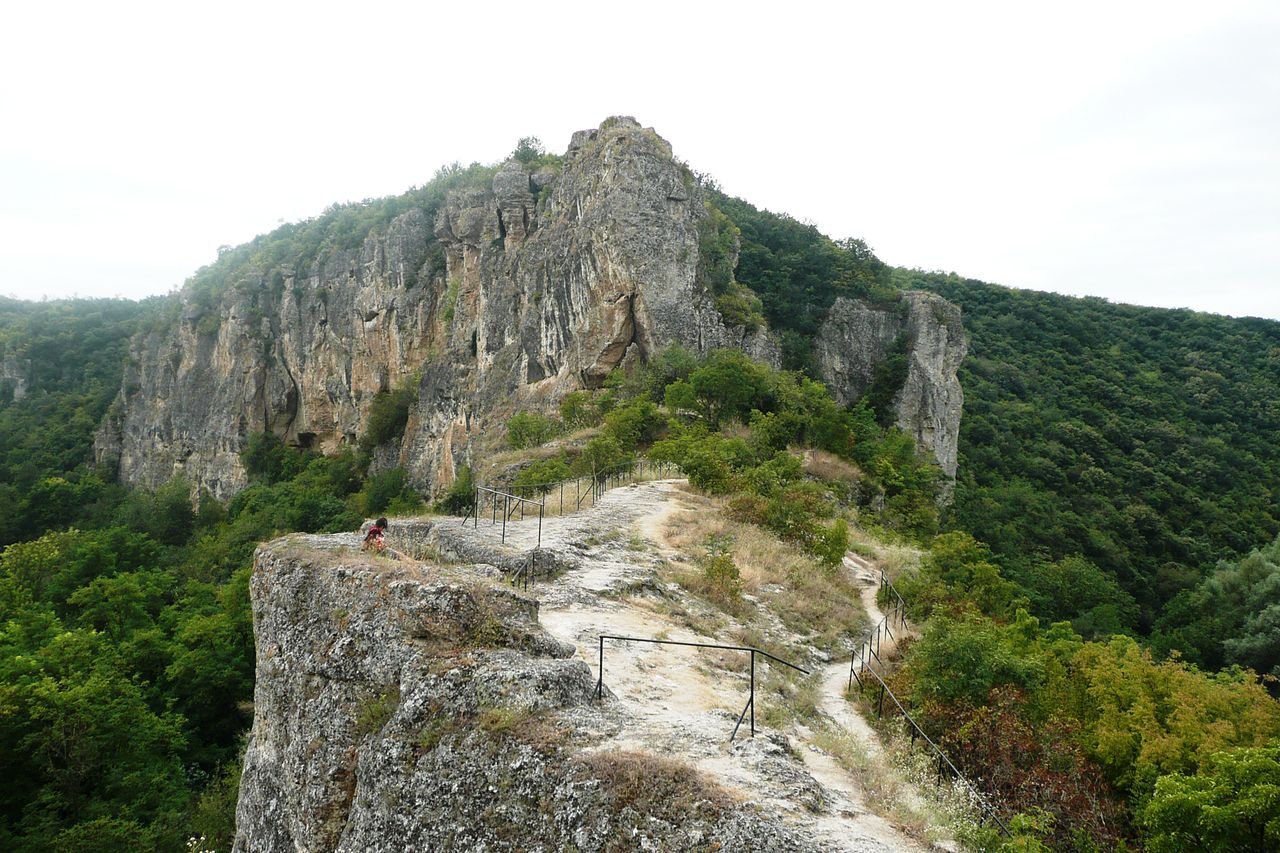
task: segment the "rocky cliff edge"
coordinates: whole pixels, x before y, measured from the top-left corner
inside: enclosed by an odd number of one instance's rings
[[[257,650],[254,722],[244,765],[237,814],[236,851],[513,850],[535,851],[797,849],[794,836],[750,804],[739,802],[688,766],[646,753],[590,751],[619,726],[592,702],[595,684],[590,668],[537,624],[537,603],[485,579],[485,567],[434,567],[362,554],[354,535],[292,536],[264,545],[257,551],[251,589]]]

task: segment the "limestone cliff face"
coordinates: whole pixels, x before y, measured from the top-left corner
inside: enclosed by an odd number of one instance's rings
[[[778,350],[766,333],[729,328],[695,278],[698,250],[697,222],[706,215],[698,185],[656,133],[622,117],[574,135],[561,173],[543,167],[532,174],[515,161],[503,165],[488,188],[453,192],[432,222],[422,209],[410,209],[354,251],[324,253],[308,270],[248,267],[215,304],[206,306],[188,288],[177,323],[136,340],[117,407],[98,433],[97,460],[116,463],[122,480],[153,487],[180,473],[223,498],[247,482],[238,456],[250,434],[270,430],[290,443],[330,450],[363,434],[374,395],[420,372],[419,400],[401,444],[379,457],[408,468],[418,486],[430,490],[446,485],[479,433],[518,406],[551,406],[568,391],[595,386],[625,358],[640,358],[677,341],[697,352],[735,345],[776,363]],[[431,258],[433,249],[444,251],[444,271]]]
[[[573,647],[553,639],[537,623],[538,603],[482,578],[480,567],[433,568],[361,554],[355,533],[328,537],[295,535],[260,547],[251,585],[256,645],[255,712],[240,785],[234,850],[240,853],[278,853],[340,851],[607,850],[623,838],[636,849],[798,849],[777,820],[729,799],[638,807],[609,789],[607,770],[614,758],[591,751],[618,726],[593,700],[595,680],[586,662],[571,659]]]
[[[171,326],[140,335],[133,342],[121,393],[94,445],[99,461],[117,462],[122,481],[154,487],[181,473],[222,499],[247,484],[239,456],[250,433],[271,431],[289,443],[332,452],[361,433],[373,396],[415,371],[428,356],[432,320],[440,295],[416,274],[425,262],[428,226],[421,211],[411,210],[392,221],[384,234],[370,234],[360,249],[327,253],[305,274],[288,267],[265,268],[249,265],[214,305],[205,306],[190,289],[181,296],[181,311]]]
[[[456,461],[481,430],[517,408],[549,406],[571,390],[598,387],[610,370],[629,359],[643,359],[667,344],[680,343],[698,353],[733,345],[777,364],[778,349],[763,331],[750,335],[726,325],[708,293],[694,282],[698,255],[698,221],[706,215],[700,190],[688,170],[672,158],[670,146],[655,133],[628,119],[612,119],[597,130],[575,133],[560,176],[527,173],[517,162],[506,163],[494,179],[493,190],[453,194],[435,224],[434,233],[444,248],[448,270],[448,298],[452,311],[445,356],[424,369],[418,410],[408,432],[400,460],[418,482],[441,486],[452,480]]]
[[[18,358],[9,353],[0,353],[0,394],[9,393],[13,400],[20,400],[26,395],[31,366],[29,360]]]
[[[291,444],[330,452],[364,435],[375,396],[403,382],[417,382],[418,399],[402,438],[377,449],[376,465],[406,467],[418,488],[432,493],[448,485],[485,435],[517,408],[553,408],[567,392],[598,386],[612,368],[677,342],[698,353],[734,346],[776,366],[779,347],[766,329],[749,332],[727,324],[697,279],[699,221],[707,215],[699,186],[662,137],[626,117],[574,135],[560,168],[506,162],[486,185],[450,192],[444,204],[413,206],[367,236],[358,249],[322,248],[303,266],[249,260],[217,294],[189,285],[172,323],[135,339],[119,398],[96,436],[96,460],[117,466],[122,481],[154,488],[178,474],[224,499],[247,482],[239,455],[251,434],[269,431]],[[960,398],[951,363],[958,350],[943,309],[911,309],[911,339],[941,346],[936,358],[922,353],[899,402],[900,417],[952,473]],[[887,347],[901,331],[875,326],[874,312],[840,303],[823,333],[820,360],[838,394],[848,400]],[[875,327],[871,340],[858,330],[840,333],[856,315]]]
[[[956,374],[968,347],[957,306],[934,294],[918,291],[905,292],[898,304],[885,309],[842,298],[835,301],[817,336],[815,358],[821,376],[841,404],[854,403],[876,380],[878,371],[892,356],[906,357],[905,379],[893,402],[897,425],[915,439],[918,449],[932,454],[949,479],[956,476],[959,428],[964,394]]]

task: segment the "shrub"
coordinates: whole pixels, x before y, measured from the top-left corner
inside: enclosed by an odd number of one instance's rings
[[[601,411],[596,405],[592,394],[588,391],[583,390],[569,393],[562,400],[560,406],[560,413],[561,419],[566,428],[575,430],[594,426],[599,424],[603,416]]]
[[[733,559],[729,541],[722,537],[714,537],[708,541],[707,554],[700,562],[705,578],[720,595],[732,598],[737,596],[741,589],[741,579],[740,572]]]
[[[421,499],[408,483],[408,473],[402,468],[398,467],[370,476],[366,481],[359,500],[359,511],[362,516],[374,516],[386,511],[394,502],[399,512],[416,509],[422,505]]]
[[[821,562],[827,566],[835,566],[840,565],[848,548],[848,529],[847,522],[843,519],[838,519],[829,527],[823,528],[819,526],[814,539],[807,549]]]
[[[664,424],[656,406],[649,399],[640,398],[629,402],[612,410],[604,418],[605,432],[615,438],[623,448],[634,449],[643,443],[648,443],[655,437]]]
[[[366,452],[387,442],[397,440],[403,436],[412,406],[417,402],[417,386],[416,377],[405,381],[394,390],[380,392],[373,397],[364,433],[359,442],[360,448]]]
[[[522,494],[527,494],[531,491],[535,491],[539,494],[545,494],[552,484],[568,479],[573,475],[562,454],[548,459],[535,461],[520,471],[513,481],[513,486]]]
[[[632,458],[612,436],[602,435],[590,440],[572,465],[571,473],[578,475],[597,475],[614,470],[629,462]]]
[[[465,466],[460,466],[457,470],[455,479],[443,496],[436,501],[435,507],[437,511],[456,515],[465,513],[471,509],[475,500],[475,486],[471,469]]]
[[[741,494],[729,500],[724,511],[725,515],[733,520],[762,526],[766,526],[767,511],[770,502],[763,497],[753,494]]]
[[[518,412],[506,421],[507,436],[508,444],[514,449],[523,449],[538,446],[546,442],[559,431],[557,423],[543,414],[535,412]]]

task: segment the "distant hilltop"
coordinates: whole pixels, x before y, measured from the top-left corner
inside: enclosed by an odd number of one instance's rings
[[[432,183],[399,197],[339,209],[232,249],[187,282],[166,323],[135,338],[117,403],[97,434],[94,453],[127,483],[155,487],[182,473],[194,487],[224,499],[248,483],[239,454],[254,433],[271,433],[289,444],[331,452],[368,436],[377,396],[402,388],[413,402],[401,429],[375,436],[375,465],[406,468],[416,488],[431,493],[447,487],[496,423],[518,409],[551,409],[570,391],[599,386],[611,371],[677,343],[696,353],[732,346],[776,367],[784,358],[778,329],[769,326],[769,306],[735,276],[740,242],[738,228],[711,203],[711,194],[657,133],[629,118],[610,118],[597,129],[575,133],[564,155],[548,155],[526,142],[501,166],[445,169]],[[829,241],[849,280],[826,282],[805,308],[810,324],[798,337],[814,370],[844,403],[860,397],[892,358],[896,367],[893,405],[898,424],[953,477],[963,395],[955,373],[967,347],[957,308],[938,296],[865,287],[889,276],[868,250],[849,251]]]

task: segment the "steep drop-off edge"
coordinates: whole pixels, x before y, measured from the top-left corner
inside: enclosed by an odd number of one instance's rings
[[[263,545],[256,554],[252,591],[257,650],[255,718],[244,766],[237,816],[237,851],[416,849],[608,850],[625,840],[624,848],[796,850],[790,831],[755,807],[738,800],[688,766],[650,753],[592,753],[587,747],[616,733],[617,723],[591,705],[595,682],[588,667],[536,623],[537,603],[485,578],[487,567],[435,567],[362,554],[355,535],[293,536]]]

